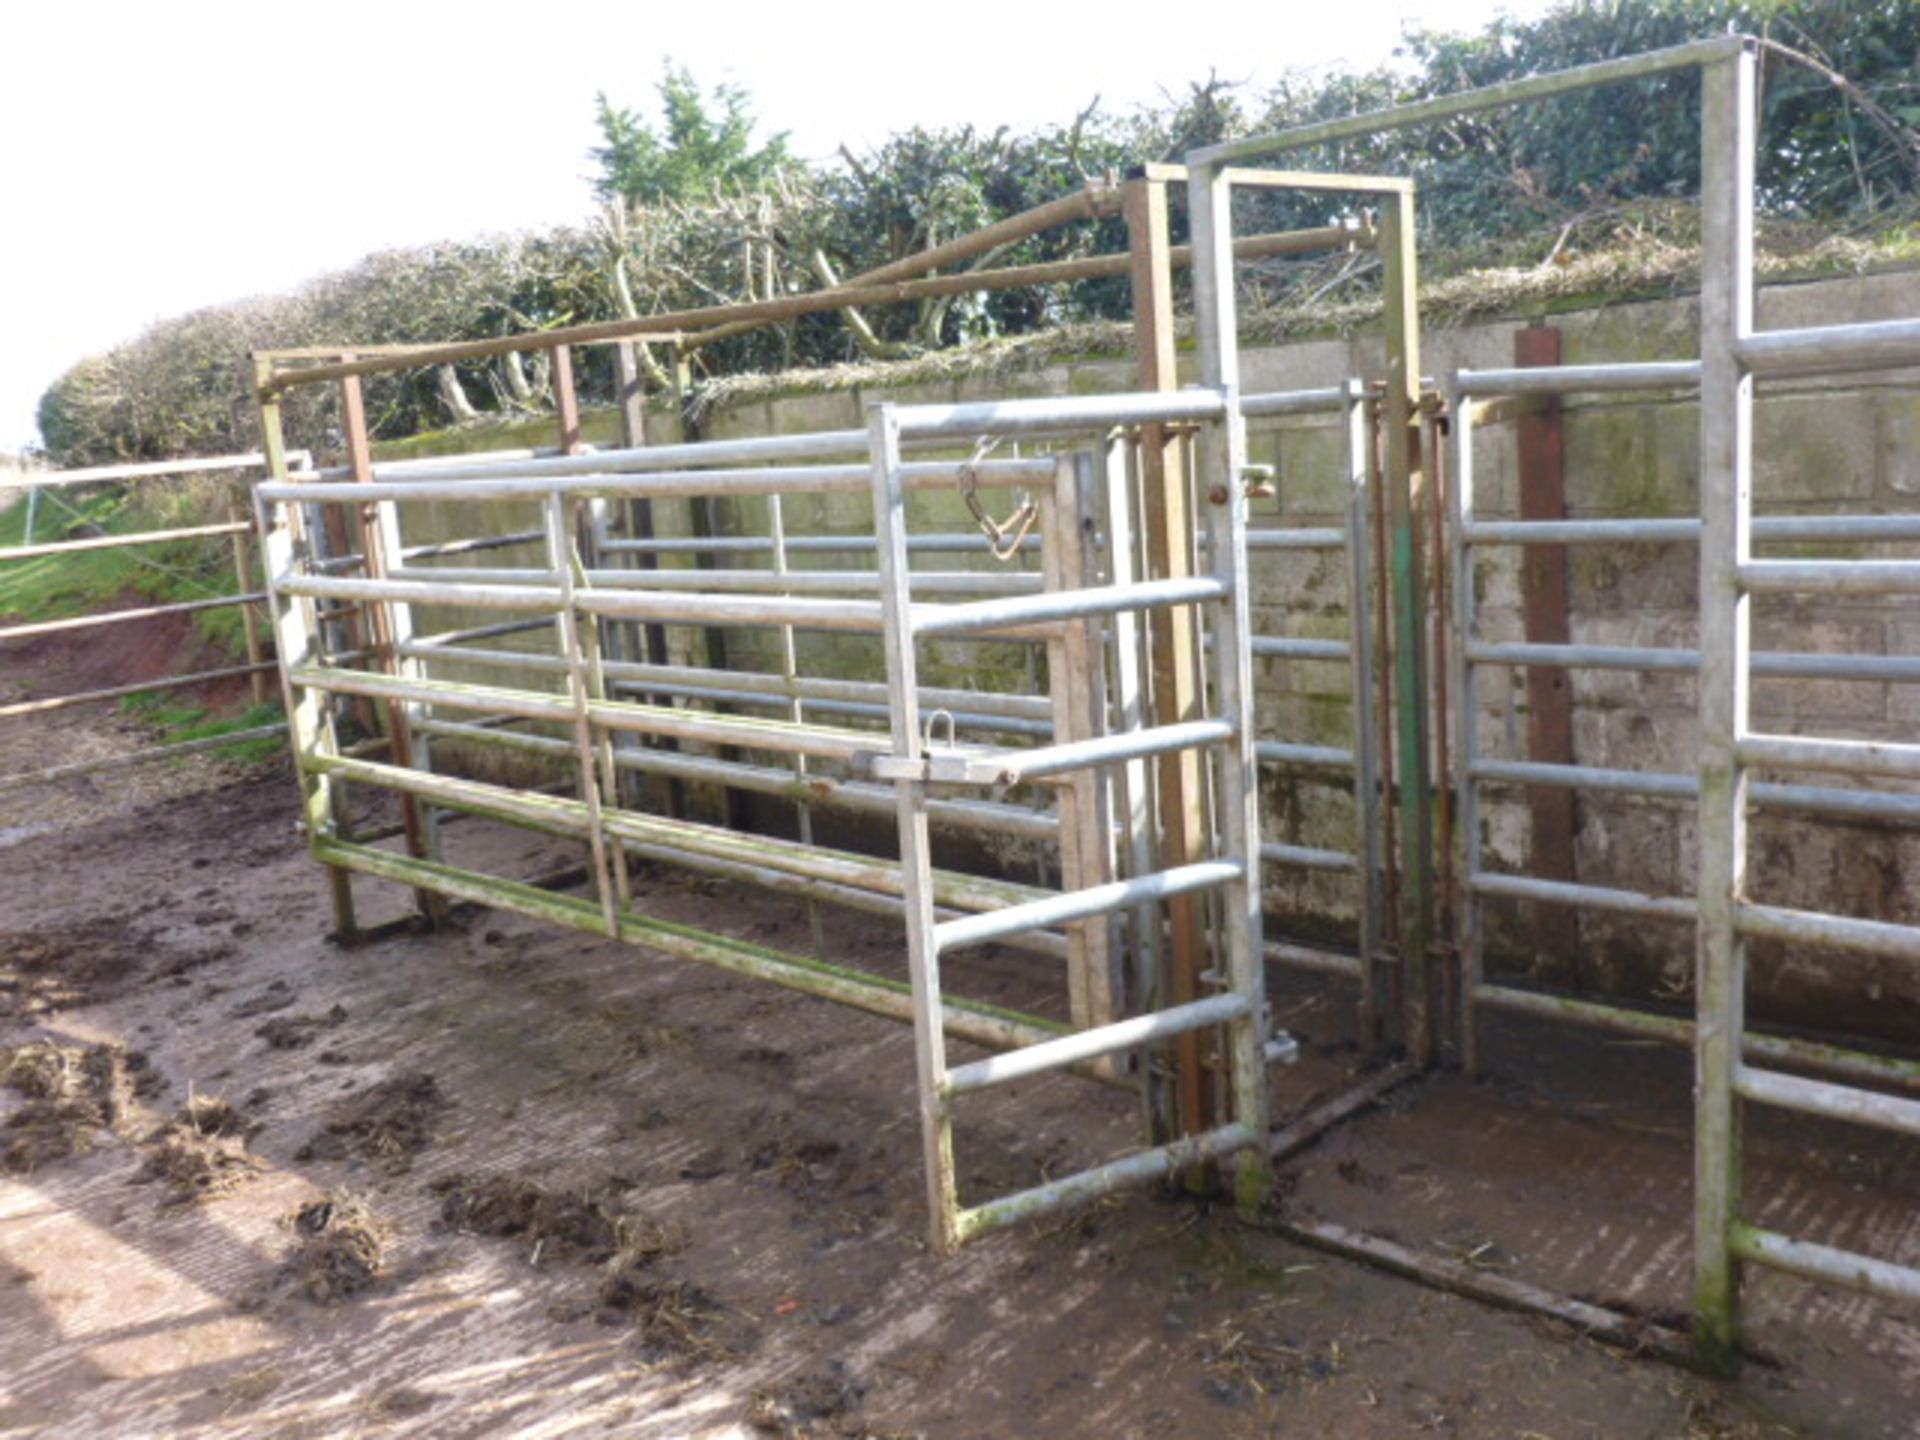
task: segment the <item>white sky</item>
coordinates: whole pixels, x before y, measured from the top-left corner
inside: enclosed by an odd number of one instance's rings
[[[764,128],[789,130],[800,154],[824,159],[844,141],[858,151],[909,125],[1027,126],[1068,119],[1096,94],[1117,110],[1217,72],[1262,88],[1293,70],[1386,60],[1409,17],[1436,28],[1476,28],[1497,13],[1538,15],[1549,0],[1355,0],[1154,6],[1121,7],[979,0],[955,6],[841,0],[827,5],[560,0],[449,3],[263,0],[6,0],[0,26],[0,451],[36,441],[33,411],[45,386],[75,360],[134,336],[155,320],[215,302],[288,287],[380,248],[579,220],[589,212],[594,93],[651,115],[663,58],[687,65],[704,85],[724,79],[747,90]]]

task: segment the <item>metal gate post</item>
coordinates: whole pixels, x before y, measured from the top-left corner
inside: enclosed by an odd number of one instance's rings
[[[1736,1080],[1741,1058],[1745,947],[1734,921],[1745,878],[1748,776],[1736,756],[1737,741],[1747,725],[1750,669],[1750,606],[1739,585],[1738,568],[1750,559],[1752,383],[1735,350],[1752,333],[1755,54],[1746,49],[1702,68],[1702,225],[1700,447],[1700,771],[1696,1000],[1694,1340],[1702,1362],[1726,1370],[1738,1363],[1738,1264],[1729,1247],[1740,1195],[1741,1149]]]
[[[1407,1050],[1414,1063],[1423,1068],[1433,1060],[1435,1003],[1428,956],[1433,899],[1432,832],[1425,648],[1426,590],[1420,540],[1421,510],[1428,502],[1422,467],[1419,421],[1421,379],[1413,191],[1410,183],[1383,197],[1377,252],[1382,262],[1387,371],[1382,412],[1385,495],[1388,510],[1400,839],[1399,940]]]
[[[1194,303],[1204,383],[1222,390],[1226,403],[1223,417],[1201,428],[1197,490],[1205,512],[1210,564],[1228,592],[1214,611],[1215,713],[1235,725],[1234,737],[1216,751],[1217,816],[1219,855],[1239,867],[1239,875],[1222,888],[1221,902],[1226,914],[1226,960],[1230,987],[1248,998],[1249,1009],[1228,1027],[1235,1119],[1264,1140],[1239,1156],[1236,1195],[1243,1212],[1262,1206],[1272,1178],[1264,1139],[1270,1128],[1266,1056],[1267,1008],[1265,987],[1255,711],[1249,638],[1251,626],[1246,537],[1246,432],[1238,401],[1239,363],[1233,273],[1230,177],[1222,170],[1204,167],[1189,172],[1189,210],[1192,240]]]
[[[1370,1048],[1379,1044],[1380,1018],[1376,969],[1381,949],[1384,893],[1382,809],[1386,802],[1381,780],[1374,701],[1375,665],[1371,520],[1371,421],[1369,399],[1364,381],[1348,380],[1343,391],[1346,481],[1345,540],[1349,589],[1348,642],[1353,701],[1354,800],[1356,833],[1359,997],[1359,1030],[1362,1044]]]
[[[907,932],[913,1006],[917,1076],[932,1243],[943,1254],[957,1246],[957,1194],[938,954],[936,946],[925,779],[900,777],[894,780],[901,867],[901,889]],[[900,474],[900,430],[894,406],[882,403],[869,408],[868,425],[892,753],[902,760],[918,759],[921,749],[916,658],[911,609],[905,496]]]
[[[309,756],[340,754],[330,696],[316,690],[296,691],[286,678],[295,665],[314,663],[323,652],[317,602],[309,598],[281,597],[276,588],[277,577],[291,572],[299,560],[313,561],[312,539],[307,535],[302,507],[295,502],[284,506],[284,525],[275,527],[256,489],[253,499],[262,546],[264,578],[294,758],[303,798],[303,814],[309,845],[334,832],[345,817],[342,795],[333,779],[309,766]],[[280,392],[266,387],[273,368],[270,360],[254,359],[250,370],[259,411],[261,445],[268,481],[286,483],[291,480],[284,434]],[[343,945],[354,945],[359,937],[350,872],[343,865],[326,865],[336,940]]]

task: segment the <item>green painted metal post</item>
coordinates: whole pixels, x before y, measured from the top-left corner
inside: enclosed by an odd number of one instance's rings
[[[1386,372],[1382,411],[1393,626],[1393,682],[1400,821],[1399,932],[1405,1041],[1410,1058],[1421,1068],[1433,1063],[1435,999],[1428,953],[1433,901],[1433,838],[1425,651],[1425,582],[1420,540],[1424,507],[1430,503],[1423,466],[1419,411],[1421,382],[1414,196],[1411,187],[1383,197],[1378,250],[1383,266]]]

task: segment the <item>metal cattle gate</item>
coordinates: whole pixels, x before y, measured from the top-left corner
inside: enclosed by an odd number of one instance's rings
[[[1096,515],[1119,533],[1132,509],[1124,471],[1099,450],[1020,459],[906,460],[903,443],[1149,423],[1198,425],[1202,438],[1238,420],[1217,393],[1181,393],[951,407],[875,406],[869,432],[437,466],[412,479],[273,483],[258,488],[315,854],[332,866],[521,910],[914,1021],[930,1200],[938,1242],[948,1246],[1017,1218],[1206,1160],[1240,1155],[1242,1199],[1257,1204],[1265,1175],[1267,1067],[1292,1047],[1268,1032],[1255,877],[1259,856],[1245,607],[1245,495],[1238,485],[1208,506],[1206,572],[1174,581],[1130,579],[1131,552],[1109,545],[1104,582],[1089,562]],[[953,1174],[953,1106],[964,1094],[1069,1066],[1116,1076],[1111,1059],[1201,1029],[1224,1029],[1231,1104],[1219,1124],[1013,1196],[963,1206]],[[713,713],[615,697],[618,680],[712,696],[715,675],[676,676],[604,659],[597,623],[620,619],[851,634],[878,639],[885,651],[886,733],[804,720]],[[697,495],[731,498],[872,496],[876,572],[602,571],[584,565],[577,540],[591,502]],[[738,780],[729,763],[614,745],[625,734],[780,753],[845,772],[824,794],[890,795],[900,839],[898,864],[636,811],[622,803],[621,770]],[[906,919],[910,984],[681,930],[635,914],[626,888],[629,858],[674,861],[815,899],[897,911]],[[1172,606],[1207,607],[1211,660],[1208,716],[1172,725],[1104,725],[1105,620]],[[1098,768],[1118,778],[1133,763],[1191,747],[1207,753],[1220,821],[1209,857],[1117,877],[1105,787],[1076,784]],[[912,571],[904,502],[910,490],[1026,489],[1045,566],[1041,575]],[[534,571],[383,569],[379,549],[395,545],[402,505],[531,499],[545,517],[546,566]],[[1203,892],[1217,898],[1222,964],[1205,997],[1116,1015],[1113,916],[1139,927],[1160,901]],[[416,640],[413,610],[436,603],[532,614],[556,629],[561,693],[432,679],[424,669],[446,637]],[[595,895],[589,903],[456,868],[439,858],[427,807],[478,814],[586,840]],[[1075,1026],[950,999],[941,988],[941,958],[973,946],[1018,940],[1070,963]],[[506,718],[545,723],[560,734],[518,736],[508,744],[572,754],[579,799],[517,791],[424,769],[424,739],[499,734]],[[980,636],[1046,647],[1050,725],[1013,694],[944,694],[917,683],[916,644]],[[1030,826],[1058,845],[1065,887],[1055,892],[933,868],[933,821]],[[345,784],[384,786],[417,806],[404,857],[337,835]],[[392,662],[379,671],[348,669],[329,657],[322,604],[353,602],[388,611]],[[359,696],[394,707],[411,766],[343,756],[329,696]],[[310,562],[313,512],[326,504],[369,509],[369,577],[330,576]],[[1057,797],[1050,823],[983,793],[1014,786],[1049,787]],[[958,729],[1001,731],[1015,720],[1051,741],[1035,745],[956,743]],[[944,1057],[948,1036],[1007,1053],[951,1068]],[[809,573],[873,597],[823,598],[796,582]],[[807,462],[858,447],[857,464]],[[446,709],[486,717],[481,726],[438,718]],[[690,574],[699,591],[647,583]],[[493,656],[512,669],[536,656]],[[1112,626],[1137,644],[1141,627]]]
[[[943,1248],[1037,1212],[1231,1157],[1242,1204],[1260,1203],[1270,1162],[1450,1052],[1475,1068],[1484,1012],[1517,1011],[1689,1044],[1696,1054],[1695,1352],[1716,1366],[1738,1355],[1738,1266],[1755,1262],[1901,1299],[1920,1296],[1916,1272],[1752,1228],[1739,1212],[1739,1106],[1752,1102],[1920,1132],[1920,1103],[1861,1086],[1914,1087],[1920,1068],[1745,1028],[1742,943],[1754,935],[1920,956],[1920,931],[1757,904],[1745,895],[1747,807],[1920,820],[1913,796],[1751,780],[1754,767],[1920,778],[1920,746],[1758,735],[1746,726],[1753,674],[1920,679],[1920,661],[1882,657],[1751,654],[1746,610],[1752,593],[1920,590],[1920,562],[1754,560],[1753,542],[1920,539],[1920,521],[1902,517],[1752,517],[1750,416],[1755,379],[1920,364],[1920,321],[1756,334],[1752,322],[1753,46],[1733,36],[1215,147],[1108,192],[1080,195],[820,295],[370,357],[284,354],[255,362],[271,481],[256,492],[307,824],[349,937],[356,872],[413,887],[429,916],[449,897],[500,906],[912,1022],[932,1233]],[[1421,378],[1412,182],[1389,177],[1243,169],[1246,161],[1505,105],[1697,70],[1702,75],[1703,295],[1698,361],[1461,371],[1432,388]],[[632,405],[618,449],[582,445],[568,345],[666,337],[683,351],[744,324],[960,289],[1076,277],[1049,266],[905,279],[1047,223],[1118,209],[1127,217],[1133,255],[1077,264],[1133,276],[1141,383],[1137,393],[958,405],[875,404],[863,430],[648,446]],[[1697,392],[1701,419],[1700,515],[1656,520],[1489,519],[1475,511],[1474,436],[1543,395],[1624,390]],[[1475,627],[1474,556],[1491,546],[1699,544],[1701,632],[1697,651],[1486,640]],[[1695,773],[1655,774],[1481,754],[1475,676],[1492,667],[1689,670],[1699,676],[1701,740]],[[1329,244],[1375,248],[1386,280],[1384,373],[1281,394],[1242,394],[1232,273],[1236,258]],[[1488,869],[1481,830],[1489,787],[1590,788],[1695,802],[1702,844],[1695,894],[1656,896]],[[1480,909],[1493,896],[1692,922],[1698,938],[1694,1021],[1487,981]],[[376,465],[357,392],[361,375],[514,348],[552,350],[561,414],[558,450]],[[1063,1069],[1142,1090],[1149,1131],[1143,1150],[1012,1196],[963,1201],[954,1178],[955,1117],[962,1097],[1027,1076]],[[1362,1040],[1409,1058],[1273,1134],[1269,1067],[1294,1051],[1268,1018],[1267,961],[1350,977]],[[794,896],[814,908],[814,955],[787,954],[648,918],[631,903],[629,862],[667,862]],[[1317,529],[1251,526],[1248,426],[1308,413],[1338,422],[1344,523]],[[582,842],[591,898],[467,869],[446,858],[440,821],[472,814]],[[1262,729],[1251,668],[1267,657],[1347,665],[1352,742],[1333,747]],[[1319,549],[1346,556],[1345,638],[1257,634],[1252,597],[1260,572]],[[1267,839],[1260,810],[1262,766],[1348,776],[1356,815],[1351,853]],[[1267,936],[1262,865],[1350,875],[1357,923],[1348,954]],[[1051,1014],[1019,1013],[953,994],[971,948],[993,942],[1063,966],[1066,996]],[[1236,241],[1228,217],[1235,187],[1347,194],[1379,209],[1366,225]],[[303,481],[286,466],[278,408],[287,388],[320,381],[343,386],[348,463]],[[824,959],[819,905],[902,917],[908,978],[855,972]],[[499,746],[570,767],[564,794],[484,782],[434,767],[439,744]],[[935,863],[936,836],[1032,842],[1049,856],[1033,885]],[[792,804],[797,841],[687,816],[688,796],[710,788]],[[517,503],[528,526],[405,548],[405,513]],[[816,811],[894,816],[898,862],[814,844]],[[1174,389],[1170,271],[1191,263],[1201,383]],[[346,794],[363,785],[398,796],[402,853],[353,835]],[[342,744],[343,706],[380,706],[391,752],[376,762]],[[502,612],[500,623],[427,631],[422,614],[443,606]],[[1166,243],[1167,186],[1186,185],[1192,246]],[[685,502],[704,518],[684,535],[657,532],[654,507]],[[1594,1329],[1619,1320],[1594,1306],[1522,1299]],[[330,512],[358,525],[358,550],[323,544]],[[1385,1243],[1343,1232],[1315,1241],[1377,1259]],[[477,567],[473,551],[531,549],[531,564]],[[950,1066],[950,1040],[997,1053]],[[946,529],[908,523],[908,497],[939,518]],[[337,622],[353,606],[367,626],[357,640]]]
[[[236,593],[211,593],[205,598],[0,626],[0,642],[34,640],[53,635],[96,631],[162,617],[237,608],[241,611],[247,663],[0,705],[0,717],[52,713],[76,706],[245,677],[250,681],[256,703],[267,698],[267,677],[277,665],[266,657],[256,611],[267,596],[256,589],[255,528],[243,492],[266,466],[265,456],[255,453],[26,473],[28,488],[25,533],[22,544],[0,547],[0,562],[60,562],[77,555],[195,540],[224,540],[231,546]],[[57,492],[81,487],[150,484],[176,477],[216,475],[238,487],[228,498],[226,521],[192,526],[35,542],[32,533],[41,500],[72,514]],[[229,731],[209,737],[149,746],[127,753],[0,775],[1,791],[159,761],[281,735],[285,725],[273,724]],[[304,470],[310,457],[297,451],[286,462]]]
[[[1750,805],[1915,819],[1912,798],[1753,782],[1753,767],[1909,779],[1920,774],[1920,746],[1756,734],[1748,728],[1748,690],[1754,673],[1913,678],[1913,662],[1848,656],[1755,656],[1750,649],[1750,597],[1765,593],[1911,593],[1920,586],[1920,563],[1905,561],[1754,560],[1754,540],[1901,540],[1920,532],[1907,517],[1797,517],[1758,523],[1752,513],[1752,409],[1757,378],[1882,370],[1920,363],[1920,320],[1771,332],[1754,331],[1755,43],[1727,37],[1216,147],[1189,158],[1195,212],[1223,215],[1229,164],[1465,113],[1683,70],[1701,73],[1702,268],[1699,361],[1458,374],[1454,379],[1453,587],[1454,725],[1465,867],[1460,903],[1465,1058],[1474,1063],[1477,1009],[1497,1005],[1690,1042],[1695,1053],[1694,1346],[1702,1361],[1725,1368],[1739,1353],[1739,1264],[1752,1262],[1895,1299],[1920,1300],[1920,1271],[1761,1230],[1741,1220],[1739,1106],[1758,1103],[1920,1134],[1920,1102],[1762,1067],[1751,1061],[1826,1069],[1854,1081],[1911,1083],[1913,1066],[1746,1033],[1743,942],[1752,935],[1920,958],[1920,929],[1784,909],[1748,899],[1745,831]],[[1473,512],[1473,402],[1484,397],[1697,386],[1700,418],[1699,520],[1480,522]],[[1698,653],[1480,643],[1474,635],[1472,551],[1480,545],[1698,540],[1700,548],[1700,636]],[[1695,776],[1655,776],[1571,766],[1482,760],[1476,751],[1473,670],[1483,664],[1691,669],[1699,673],[1699,763]],[[1697,798],[1701,853],[1693,897],[1657,897],[1483,871],[1477,809],[1483,784],[1578,785]],[[1480,979],[1479,900],[1497,894],[1695,921],[1695,1019],[1691,1027],[1594,1004],[1564,1005]],[[1233,309],[1220,279],[1230,268],[1203,250],[1195,265],[1203,316]],[[1227,359],[1208,358],[1207,379],[1231,382],[1231,320],[1216,323]]]

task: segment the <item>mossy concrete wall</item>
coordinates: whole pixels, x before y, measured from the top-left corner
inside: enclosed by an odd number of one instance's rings
[[[1876,513],[1920,505],[1920,387],[1898,379],[1764,386],[1756,411],[1756,505],[1762,513]],[[1580,396],[1566,406],[1567,505],[1573,516],[1692,516],[1697,510],[1697,407],[1690,399]],[[1920,838],[1878,826],[1759,815],[1753,830],[1751,893],[1771,903],[1920,923]],[[1688,927],[1583,915],[1575,954],[1544,952],[1526,906],[1495,901],[1487,915],[1493,973],[1593,993],[1685,999],[1694,951]],[[711,410],[702,423],[708,438],[858,428],[871,401],[938,402],[1129,389],[1133,368],[1124,357],[1091,357],[1029,372],[950,379],[902,389],[811,389],[803,382]],[[1696,642],[1697,551],[1685,546],[1575,547],[1569,596],[1573,639],[1598,644],[1692,647]],[[1751,991],[1754,1013],[1857,1031],[1911,1035],[1920,1021],[1920,972],[1894,961],[1755,945]],[[1696,706],[1691,676],[1574,671],[1574,760],[1585,765],[1687,772],[1695,766]],[[1576,864],[1581,881],[1656,893],[1690,889],[1698,841],[1689,807],[1584,794],[1577,802]],[[1920,652],[1920,617],[1906,600],[1764,597],[1755,608],[1757,648],[1892,654]],[[1766,729],[1862,738],[1912,738],[1920,719],[1920,686],[1766,680],[1754,684],[1754,724]],[[1258,524],[1335,525],[1342,519],[1341,437],[1332,416],[1254,425],[1252,456],[1277,466],[1277,496],[1258,505]],[[1679,297],[1554,314],[1567,363],[1692,358],[1697,352],[1697,300]],[[1345,558],[1334,552],[1264,552],[1255,555],[1255,619],[1263,634],[1337,638],[1346,634]],[[1344,665],[1267,658],[1256,662],[1262,738],[1345,746],[1352,720]],[[1759,297],[1764,328],[1920,314],[1920,275],[1888,273],[1770,288]],[[1267,773],[1262,786],[1269,839],[1349,849],[1354,815],[1346,782],[1325,772]],[[1364,333],[1248,352],[1244,366],[1248,393],[1326,385],[1384,371],[1380,337]],[[1351,935],[1352,885],[1340,876],[1268,869],[1267,894],[1279,928],[1306,938]],[[929,682],[1038,691],[1045,675],[1027,648],[929,646]],[[1524,672],[1483,667],[1475,699],[1486,753],[1523,759],[1527,736]],[[1429,375],[1512,364],[1515,318],[1427,334],[1422,369]],[[1475,570],[1483,639],[1523,639],[1519,550],[1485,549]],[[1475,460],[1481,515],[1517,515],[1516,440],[1509,425],[1480,429]],[[864,636],[803,636],[802,673],[881,678],[880,646]],[[1493,868],[1526,869],[1530,842],[1523,795],[1494,795],[1484,809],[1484,838]],[[871,533],[865,496],[789,498],[784,515],[789,533]],[[534,519],[523,506],[454,516],[435,506],[410,520],[408,540],[527,527]],[[777,670],[776,634],[732,629],[725,637],[730,664]],[[463,450],[549,442],[549,422],[455,436]],[[915,496],[915,527],[963,530],[969,524],[956,496]],[[716,528],[765,534],[765,501],[718,506]],[[654,507],[659,534],[692,534],[690,507],[671,501]],[[676,659],[698,662],[704,652],[698,631],[669,629]],[[797,567],[868,565],[867,556],[800,556]],[[650,441],[674,438],[675,421],[662,414],[649,419]],[[612,416],[592,414],[589,437],[612,439]],[[538,564],[532,552],[500,551],[488,563]],[[433,614],[425,624],[483,623],[486,617]],[[993,563],[955,555],[942,568]]]

